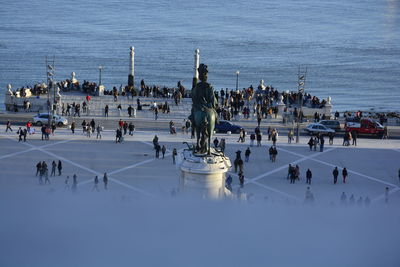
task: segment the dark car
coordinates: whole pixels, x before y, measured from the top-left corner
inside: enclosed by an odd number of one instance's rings
[[[340,126],[340,122],[336,120],[321,120],[319,123],[323,125],[336,131],[340,131],[341,127]]]
[[[219,124],[215,124],[215,131],[218,133],[226,133],[229,131],[232,133],[239,133],[242,128],[241,126],[237,125],[234,124],[228,121],[221,120],[217,123]]]

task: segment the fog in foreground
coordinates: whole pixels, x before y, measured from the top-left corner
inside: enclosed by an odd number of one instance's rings
[[[300,204],[268,203],[261,200],[254,203],[242,203],[235,201],[212,201],[177,198],[169,199],[128,198],[110,194],[96,194],[84,195],[58,194],[40,195],[28,193],[12,193],[0,195],[0,266],[197,266],[381,266],[400,266],[400,255],[398,246],[400,239],[400,212],[392,205],[373,205],[369,208],[359,207],[348,208],[325,206],[311,207]]]

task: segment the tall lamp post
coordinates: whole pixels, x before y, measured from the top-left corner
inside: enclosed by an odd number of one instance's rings
[[[286,107],[285,118],[286,116],[285,120],[287,124],[288,122],[289,115],[288,117],[289,111],[288,112],[289,102],[289,90],[287,90],[285,91],[286,95]]]
[[[101,86],[102,80],[102,72],[103,66],[100,66],[98,67],[99,71],[99,88]]]
[[[300,120],[302,120],[302,109],[303,99],[303,95],[305,91],[305,85],[307,70],[307,66],[302,72],[301,67],[302,66],[299,66],[298,71],[298,103],[300,110],[299,108],[297,119],[297,126],[296,143],[299,143],[300,125]]]
[[[236,72],[236,91],[238,91],[239,81],[239,76],[240,72],[238,69]]]

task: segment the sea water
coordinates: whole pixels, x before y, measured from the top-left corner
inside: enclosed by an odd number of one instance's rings
[[[127,83],[130,46],[135,46],[135,82],[137,86],[142,78],[148,84],[175,86],[179,79],[188,89],[192,86],[194,50],[199,47],[201,62],[207,64],[209,69],[209,79],[215,89],[236,87],[236,71],[239,70],[239,87],[257,86],[260,79],[280,90],[297,91],[297,75],[299,65],[307,66],[306,91],[321,98],[331,96],[335,110],[375,109],[380,110],[400,110],[400,0],[328,0],[307,0],[303,1],[283,0],[264,1],[260,0],[207,0],[199,1],[183,0],[115,1],[111,0],[61,1],[28,0],[14,1],[0,0],[0,103],[3,103],[7,84],[11,83],[14,89],[46,80],[45,57],[55,57],[56,80],[66,80],[74,71],[79,81],[87,80],[99,82],[99,66],[103,66],[102,81],[108,89]]]

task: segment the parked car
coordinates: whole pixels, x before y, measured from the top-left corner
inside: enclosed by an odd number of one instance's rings
[[[341,129],[340,124],[340,122],[336,120],[321,120],[319,123],[327,127],[328,128],[330,128],[336,131],[339,131]]]
[[[239,133],[242,128],[241,126],[237,125],[234,124],[228,121],[222,120],[220,120],[215,126],[215,131],[218,133],[226,133],[229,131],[232,133]]]
[[[319,134],[324,135],[326,135],[330,133],[335,133],[335,130],[329,128],[319,123],[312,123],[308,125],[307,126],[304,130],[306,132],[311,135],[315,135],[319,133]]]
[[[362,119],[358,122],[346,122],[345,125],[345,131],[348,132],[356,132],[359,134],[364,134],[375,135],[379,137],[383,135],[384,131],[384,127],[378,122],[374,120],[366,118],[367,119]]]
[[[49,115],[48,113],[39,113],[33,117],[33,121],[35,125],[40,126],[41,126],[48,123]],[[58,115],[53,115],[53,119],[56,123],[57,127],[58,126],[68,125],[68,120],[65,118]]]

